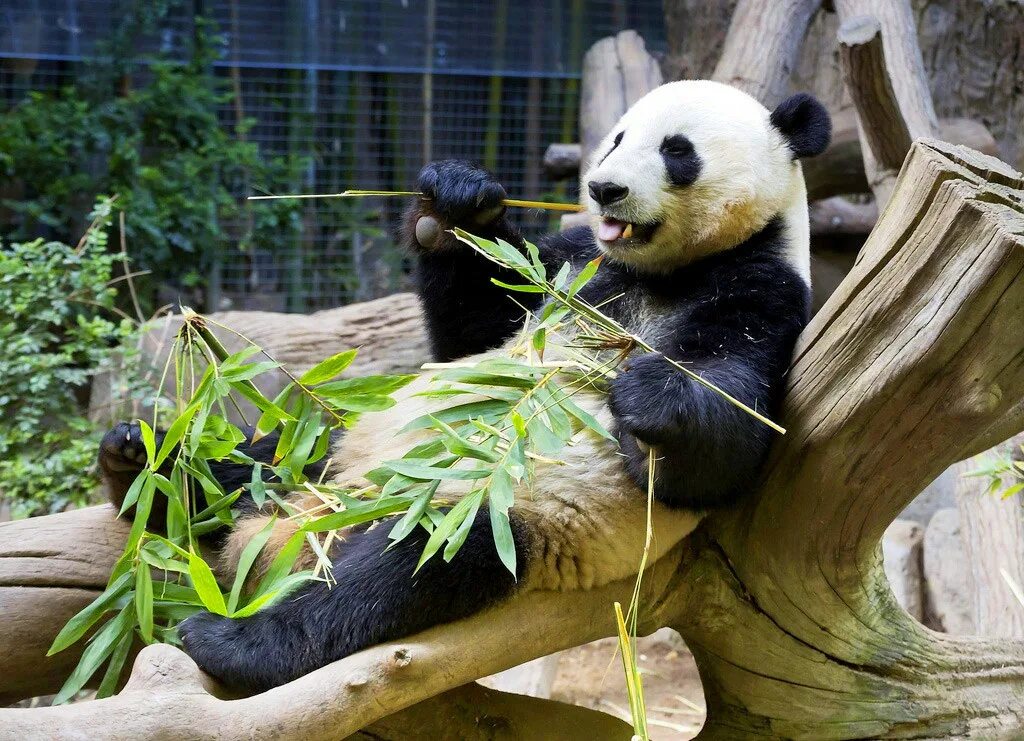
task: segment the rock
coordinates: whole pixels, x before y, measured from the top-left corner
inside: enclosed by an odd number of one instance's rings
[[[925,624],[934,629],[960,635],[971,635],[977,632],[973,601],[973,588],[965,551],[961,538],[959,511],[955,508],[943,508],[935,512],[928,524],[924,539],[923,569],[926,587],[926,607]]]
[[[561,656],[561,652],[541,657],[501,672],[479,680],[481,684],[492,689],[544,699],[549,699],[551,695],[551,690],[557,674]]]
[[[955,493],[957,476],[952,466],[941,474],[912,501],[900,515],[900,519],[915,520],[923,526],[927,525],[935,513],[942,508],[956,507]]]
[[[919,620],[923,619],[922,553],[923,529],[918,523],[907,520],[896,520],[889,527],[883,536],[882,545],[885,572],[891,587],[897,599],[907,612]]]

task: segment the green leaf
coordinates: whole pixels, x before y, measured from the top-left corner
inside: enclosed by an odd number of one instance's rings
[[[143,563],[136,566],[135,595],[135,606],[140,633],[147,644],[151,643],[153,639],[153,590],[152,575],[148,564]]]
[[[119,516],[123,515],[136,503],[145,484],[150,480],[152,473],[150,469],[143,469],[137,476],[127,491],[119,512]]]
[[[553,285],[556,290],[561,290],[564,286],[567,280],[571,270],[571,265],[568,261],[563,264],[553,280]]]
[[[357,350],[353,349],[332,356],[318,363],[300,377],[298,382],[309,387],[332,379],[348,367],[356,357]]]
[[[275,558],[253,595],[253,599],[277,588],[282,580],[289,575],[305,543],[306,532],[300,529],[292,535]]]
[[[463,480],[471,480],[485,478],[490,475],[489,471],[481,468],[469,469],[457,469],[453,467],[446,468],[419,464],[402,460],[386,461],[386,465],[396,472],[414,479],[423,480],[448,479]]]
[[[576,419],[585,427],[593,431],[599,435],[613,442],[617,442],[616,438],[593,416],[580,407],[572,400],[570,396],[562,392],[559,399],[559,403],[564,410],[570,415]]]
[[[409,374],[407,375],[380,375],[351,378],[323,384],[317,387],[316,391],[318,395],[342,393],[342,392],[357,395],[385,395],[393,393],[407,385],[418,377],[417,375]]]
[[[100,595],[68,621],[56,636],[46,655],[51,656],[65,649],[79,640],[102,615],[109,610],[116,601],[127,592],[132,582],[132,573],[125,573],[104,590]]]
[[[489,400],[481,400],[458,405],[435,411],[430,414],[425,414],[413,420],[397,431],[403,433],[431,427],[434,419],[442,420],[447,423],[461,422],[474,418],[502,417],[509,409],[509,404],[503,401]]]
[[[1024,490],[1024,482],[1010,486],[1002,492],[1001,499],[1007,499]]]
[[[451,562],[467,538],[475,522],[476,515],[478,511],[483,498],[482,491],[480,496],[475,496],[471,493],[468,498],[474,500],[461,523],[454,533],[449,537],[443,555],[445,562]]]
[[[103,678],[97,690],[96,699],[112,696],[117,688],[117,684],[122,674],[130,650],[133,642],[133,635],[130,626],[125,631],[113,651]]]
[[[407,496],[382,497],[323,516],[310,521],[303,525],[302,530],[306,532],[320,532],[337,529],[378,519],[405,510],[410,506],[411,498]]]
[[[296,387],[294,383],[289,383],[275,398],[269,407],[263,411],[257,423],[252,439],[252,443],[257,442],[275,429],[279,423],[286,420],[281,416],[291,393]]]
[[[434,481],[429,483],[420,485],[422,488],[405,514],[389,533],[388,538],[396,544],[412,533],[423,516],[431,500],[439,485],[440,481]]]
[[[488,487],[489,505],[489,513],[493,539],[499,558],[515,578],[517,572],[517,557],[508,512],[514,503],[514,485],[507,471],[498,468],[492,477]]]
[[[505,289],[519,292],[530,293],[546,293],[546,291],[543,287],[531,284],[512,284],[506,283],[495,278],[491,278],[491,282],[496,285]]]
[[[134,614],[131,604],[126,604],[115,618],[107,622],[94,637],[85,650],[77,666],[65,682],[52,703],[56,705],[65,703],[81,690],[103,662],[114,650],[117,643],[122,639],[125,632],[131,630],[131,619]]]
[[[251,497],[258,510],[262,508],[267,496],[267,489],[262,477],[262,468],[263,464],[257,461],[252,470],[252,476],[250,481],[249,490]]]
[[[199,403],[194,403],[189,405],[173,423],[166,433],[162,443],[154,461],[153,468],[159,468],[164,461],[181,440],[192,418],[199,409]]]
[[[272,517],[268,522],[250,541],[245,547],[240,555],[233,584],[229,596],[226,607],[229,614],[235,613],[242,590],[251,568],[259,554],[265,546],[271,535],[277,519]]]
[[[220,615],[228,615],[223,595],[210,568],[202,558],[197,553],[191,553],[189,557],[189,574],[192,580],[195,590],[206,609],[211,612]]]
[[[438,551],[448,538],[452,536],[465,520],[471,510],[475,512],[481,502],[484,493],[483,489],[477,489],[462,499],[443,516],[443,520],[437,525],[427,542],[415,569],[414,574]]]
[[[155,435],[151,427],[142,419],[137,420],[140,427],[141,435],[147,455],[147,463],[152,465],[154,461],[156,453],[155,439]]]
[[[221,372],[221,377],[228,382],[251,380],[257,376],[280,367],[278,363],[270,361],[260,361],[262,362],[247,364],[225,370],[222,365]]]
[[[323,398],[329,400],[333,407],[354,412],[373,412],[386,410],[396,404],[396,400],[386,395],[376,395],[341,393],[322,394]]]
[[[588,262],[573,281],[566,294],[570,297],[573,296],[595,275],[602,260],[603,256],[600,256]]]
[[[302,571],[294,574],[290,574],[280,581],[277,588],[259,595],[231,615],[232,618],[239,618],[251,616],[260,609],[271,605],[279,601],[290,592],[312,579],[312,571]]]

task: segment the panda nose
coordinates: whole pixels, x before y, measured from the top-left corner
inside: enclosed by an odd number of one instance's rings
[[[591,196],[600,206],[606,206],[621,200],[625,198],[630,191],[627,187],[610,182],[603,182],[589,181],[588,188]]]

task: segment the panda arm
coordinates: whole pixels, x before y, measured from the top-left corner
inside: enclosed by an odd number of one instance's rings
[[[631,360],[627,369],[613,382],[609,404],[617,422],[620,441],[630,475],[640,486],[647,487],[648,446],[653,446],[657,457],[655,495],[666,504],[700,510],[729,504],[753,484],[775,433],[766,425],[670,365],[659,353],[651,353]],[[769,415],[776,413],[795,342],[806,321],[809,298],[806,286],[794,275],[785,271],[777,274],[765,273],[750,281],[731,277],[729,287],[715,286],[716,297],[699,303],[680,323],[679,330],[657,343],[657,349],[749,406]]]
[[[501,268],[457,239],[449,230],[457,227],[489,240],[503,240],[522,250],[526,249],[524,239],[507,217],[502,202],[507,193],[488,171],[463,161],[447,160],[428,165],[420,173],[418,188],[426,197],[419,199],[406,213],[403,241],[416,258],[415,278],[435,360],[446,362],[500,346],[520,328],[525,308],[532,310],[538,308],[542,300],[541,294],[511,293],[493,283],[492,278],[508,283],[521,283],[522,279],[516,272]],[[569,260],[589,241],[590,251],[597,252],[588,228],[573,236],[569,233],[552,235],[537,242],[542,258],[549,269],[557,270],[565,260]]]

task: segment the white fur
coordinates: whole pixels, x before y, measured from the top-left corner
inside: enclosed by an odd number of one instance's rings
[[[528,567],[523,586],[530,589],[589,589],[637,573],[645,537],[646,495],[626,474],[615,443],[585,432],[560,455],[562,465],[538,462],[532,488],[518,487],[514,512],[526,523],[536,539],[536,558]],[[453,404],[452,399],[438,400],[415,395],[428,387],[431,374],[425,374],[395,395],[398,404],[383,412],[365,415],[345,435],[332,453],[333,483],[357,483],[383,460],[396,459],[429,436],[425,431],[396,434],[406,423],[425,413]],[[650,559],[658,558],[696,527],[702,516],[692,512],[674,510],[655,502],[652,511],[654,538]],[[610,427],[612,418],[601,395],[581,391],[573,399]],[[437,495],[455,500],[467,493],[471,482],[444,481]],[[506,353],[504,349],[467,359],[472,361]]]
[[[662,223],[649,242],[622,240],[597,243],[613,259],[653,271],[669,270],[699,258],[734,247],[764,227],[772,217],[782,214],[790,264],[809,283],[809,244],[806,193],[801,170],[781,133],[770,123],[768,110],[753,98],[734,87],[710,81],[680,81],[662,85],[638,100],[610,131],[594,153],[594,161],[582,179],[584,186],[590,181],[611,182],[630,188],[627,198],[604,209],[604,215],[634,223]],[[690,140],[704,164],[695,183],[675,188],[669,183],[660,147],[665,138],[680,133]],[[602,215],[602,208],[588,196],[587,202],[595,229]],[[612,152],[614,139],[622,131],[624,137]]]

